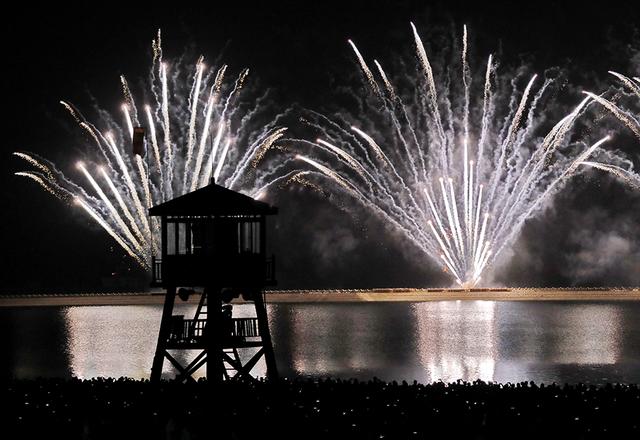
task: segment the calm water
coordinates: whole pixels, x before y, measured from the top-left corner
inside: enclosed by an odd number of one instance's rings
[[[612,381],[640,383],[640,302],[536,302],[445,301],[423,303],[269,304],[270,323],[280,373],[289,376],[327,376],[417,380],[422,382],[482,379],[486,381],[586,382],[597,383]],[[2,376],[30,377],[41,376],[81,377],[110,376],[148,377],[161,315],[161,306],[84,306],[0,309],[0,327],[5,345],[1,370]],[[234,306],[234,316],[248,316],[246,306]],[[192,314],[195,307],[181,306],[176,313]],[[257,373],[264,373],[264,365],[257,364]]]

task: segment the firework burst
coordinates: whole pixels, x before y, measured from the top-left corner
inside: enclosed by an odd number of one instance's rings
[[[263,126],[255,122],[267,98],[266,92],[251,100],[243,99],[243,91],[249,72],[247,68],[228,81],[227,65],[216,68],[208,68],[203,57],[198,58],[193,68],[186,68],[179,63],[172,64],[164,59],[160,31],[152,43],[153,59],[150,75],[141,94],[150,103],[138,106],[128,82],[123,75],[120,79],[124,100],[119,116],[100,109],[98,123],[90,122],[72,103],[60,102],[77,123],[88,142],[88,154],[76,163],[75,175],[60,172],[53,163],[32,153],[16,152],[15,156],[27,162],[34,170],[15,173],[34,181],[51,194],[80,208],[99,225],[144,269],[150,269],[150,255],[159,253],[159,225],[156,218],[149,218],[147,211],[149,207],[207,185],[212,180],[221,185],[253,196],[262,193],[262,188],[269,185],[279,166],[256,168],[268,150],[282,137],[286,129],[270,123]],[[144,127],[145,135],[141,151],[131,151],[136,127]]]
[[[591,157],[608,138],[603,138],[589,144],[576,140],[576,122],[593,100],[588,96],[555,122],[546,106],[557,79],[550,77],[525,76],[523,71],[505,77],[499,75],[496,61],[490,55],[477,78],[473,73],[468,58],[467,31],[465,27],[457,60],[445,66],[433,65],[415,26],[411,25],[417,63],[416,73],[406,73],[394,82],[376,59],[373,70],[352,40],[348,41],[365,81],[366,96],[357,99],[363,114],[356,117],[341,114],[331,117],[310,111],[304,122],[318,133],[317,140],[291,139],[301,151],[296,157],[307,171],[304,181],[324,182],[353,198],[402,234],[419,249],[447,271],[460,286],[469,287],[477,285],[488,268],[517,235],[526,220],[532,217],[566,180],[582,168],[578,166]]]

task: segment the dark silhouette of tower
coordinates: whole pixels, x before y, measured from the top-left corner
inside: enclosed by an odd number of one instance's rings
[[[251,371],[261,357],[265,358],[268,379],[276,377],[277,371],[269,330],[263,292],[264,286],[275,285],[274,268],[274,257],[266,258],[266,216],[276,214],[277,208],[212,183],[207,186],[151,208],[150,216],[160,217],[161,233],[161,258],[152,257],[153,285],[167,289],[156,350],[151,371],[151,380],[159,382],[165,358],[177,371],[176,379],[183,381],[193,380],[193,374],[205,364],[208,381],[217,381],[250,376]],[[193,319],[185,319],[183,315],[173,315],[176,296],[184,300],[201,288],[201,296]],[[255,317],[233,318],[230,301],[240,296],[255,307]],[[187,365],[182,365],[175,354],[181,350],[198,350],[199,354]]]

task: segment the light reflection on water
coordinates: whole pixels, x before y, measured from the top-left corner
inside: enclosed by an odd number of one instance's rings
[[[84,306],[63,308],[63,316],[67,337],[67,348],[72,375],[81,378],[105,376],[145,378],[149,376],[154,355],[163,307],[153,306],[104,306],[88,307]],[[174,358],[183,365],[187,365],[200,352],[196,350],[182,350],[172,352]],[[196,306],[176,304],[174,314],[192,318],[196,310]],[[233,317],[252,317],[249,306],[240,305],[234,307]],[[176,374],[166,359],[163,368],[163,376],[170,377]],[[261,359],[254,369],[254,374],[264,375],[267,367]],[[193,375],[196,379],[204,376],[206,369],[202,368]],[[251,354],[240,352],[240,358],[244,363]]]
[[[468,307],[460,301],[432,303],[430,307],[425,307],[426,303],[417,303],[412,305],[412,312],[417,324],[414,336],[421,367],[424,372],[424,382],[433,382],[439,380],[450,382],[462,378],[476,378],[485,381],[493,381],[497,339],[494,330],[494,314],[496,303],[487,301],[474,301],[471,305],[472,313],[468,313]]]
[[[114,372],[127,372],[127,376],[140,377],[147,377],[154,351],[161,314],[161,310],[154,306],[100,306],[96,307],[69,307],[62,310],[66,330],[70,368],[73,375],[82,378],[88,378],[100,376],[112,376]]]
[[[280,369],[287,375],[356,377],[364,380],[374,376],[388,380],[417,380],[424,383],[436,381],[475,380],[506,382],[533,380],[537,382],[598,382],[609,381],[640,382],[640,326],[635,318],[640,310],[640,303],[448,301],[415,303],[301,304],[292,305],[272,304],[270,319]]]
[[[570,381],[600,382],[607,381],[640,382],[640,324],[636,318],[640,310],[640,303],[630,302],[589,303],[559,302],[443,301],[416,303],[269,304],[269,319],[280,373],[287,376],[334,376],[365,379],[375,376],[388,380],[417,380],[422,382],[466,380],[559,382]],[[9,355],[2,374],[22,377],[71,375],[85,378],[101,376],[146,378],[149,374],[162,310],[162,306],[83,306],[44,309],[22,308],[0,310],[0,320],[9,331]],[[233,316],[240,317],[252,315],[250,306],[236,305]],[[177,304],[176,314],[192,315],[196,307]],[[263,376],[266,367],[262,361],[253,372]],[[186,364],[195,352],[180,359]],[[165,375],[172,370],[165,361]]]

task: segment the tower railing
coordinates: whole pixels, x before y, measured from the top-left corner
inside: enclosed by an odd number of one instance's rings
[[[184,319],[179,315],[173,316],[173,320],[170,334],[167,342],[179,344],[187,344],[203,342],[206,332],[207,319]],[[224,338],[235,338],[245,340],[248,338],[256,338],[261,337],[257,318],[233,318],[224,322]]]

